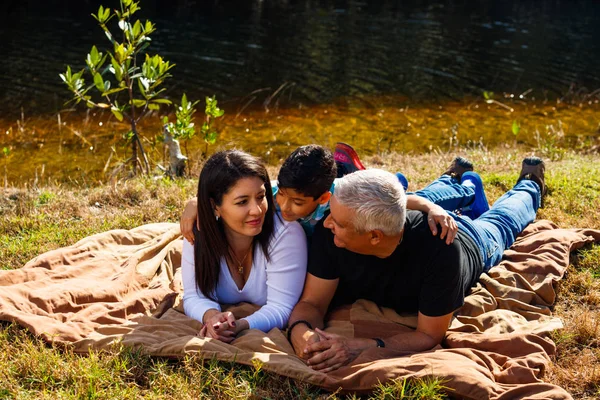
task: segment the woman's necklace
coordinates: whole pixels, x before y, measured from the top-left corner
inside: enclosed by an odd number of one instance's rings
[[[243,275],[244,269],[243,264],[246,259],[250,253],[252,249],[252,244],[241,261],[240,262],[236,256],[235,257],[235,253],[232,248],[232,250],[231,254],[234,259],[235,262],[237,262],[237,270],[240,275]]]

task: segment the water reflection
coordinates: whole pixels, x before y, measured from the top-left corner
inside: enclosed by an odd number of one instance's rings
[[[484,90],[516,92],[534,88],[540,97],[563,95],[572,84],[589,91],[600,88],[597,66],[600,62],[600,3],[587,1],[399,1],[264,1],[256,0],[202,1],[180,0],[176,1],[142,0],[142,16],[157,22],[158,30],[150,50],[161,54],[177,64],[169,94],[177,98],[184,89],[196,98],[214,94],[234,107],[241,108],[253,97],[250,107],[261,107],[282,84],[289,83],[270,101],[287,106],[329,103],[340,97],[391,94],[423,101],[456,99],[479,94]],[[89,15],[102,3],[116,5],[117,0],[22,0],[11,0],[0,4],[0,30],[4,70],[0,76],[0,115],[18,115],[22,106],[28,114],[57,112],[68,95],[57,76],[67,64],[83,66],[83,57],[93,44],[105,43],[105,37]]]

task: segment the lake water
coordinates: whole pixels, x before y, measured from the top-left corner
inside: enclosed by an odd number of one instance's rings
[[[289,0],[185,1],[143,0],[138,16],[152,20],[158,27],[150,50],[177,64],[170,91],[175,98],[185,89],[194,98],[215,94],[228,104],[244,105],[258,89],[252,104],[260,105],[280,87],[286,85],[274,99],[291,106],[328,103],[340,97],[380,94],[402,95],[414,100],[435,101],[481,95],[482,91],[521,93],[532,88],[539,96],[563,96],[573,84],[576,90],[592,91],[600,87],[600,1],[467,1],[295,1]],[[93,44],[105,46],[108,42],[90,15],[101,4],[118,7],[118,0],[3,0],[0,6],[2,71],[0,75],[0,115],[18,115],[22,106],[28,115],[59,110],[68,95],[58,76],[68,64],[82,68],[85,55]]]

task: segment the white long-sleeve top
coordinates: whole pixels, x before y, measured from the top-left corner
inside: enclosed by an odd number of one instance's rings
[[[305,234],[299,223],[282,221],[279,216],[275,215],[274,233],[269,244],[270,261],[267,260],[260,246],[256,246],[251,270],[244,287],[240,290],[235,283],[227,265],[225,258],[221,258],[219,280],[215,292],[216,302],[205,296],[196,286],[194,263],[194,245],[184,239],[182,261],[182,276],[184,292],[183,301],[185,314],[201,322],[206,311],[210,309],[221,310],[220,304],[233,304],[245,301],[262,307],[246,319],[250,329],[257,329],[267,332],[273,328],[285,328],[290,315],[302,292],[307,270],[307,243]]]

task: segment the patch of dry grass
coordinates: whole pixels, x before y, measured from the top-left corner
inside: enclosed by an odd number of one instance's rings
[[[193,356],[176,361],[145,356],[128,349],[116,349],[112,352],[94,353],[84,357],[44,344],[19,327],[4,323],[0,328],[0,398],[178,398],[308,398],[335,399],[342,396],[323,392],[317,388],[264,372],[257,363],[253,368],[201,359]],[[196,179],[178,181],[137,179],[104,186],[83,188],[58,185],[29,189],[8,188],[0,191],[0,269],[17,269],[40,253],[73,243],[91,234],[117,228],[128,229],[150,222],[177,222],[185,201],[196,193]],[[600,324],[598,309],[600,302],[600,245],[585,248],[577,253],[566,278],[558,284],[558,299],[554,311],[564,322],[565,328],[552,336],[557,345],[557,353],[545,379],[570,391],[575,398],[591,399],[600,397]],[[550,189],[544,208],[539,211],[539,217],[550,219],[562,227],[600,228],[600,165],[593,156],[562,152],[556,161],[547,161],[547,182]],[[532,153],[527,150],[510,148],[491,151],[479,147],[451,153],[435,152],[423,155],[381,154],[363,160],[367,166],[402,172],[410,179],[410,190],[419,189],[441,174],[455,155],[464,155],[472,160],[483,179],[489,200],[493,201],[513,185],[519,172],[522,158]],[[374,390],[370,398],[397,398],[423,394],[424,398],[444,397],[443,382],[434,380],[430,382],[391,382]],[[271,177],[276,178],[277,167],[269,166]]]
[[[585,248],[578,253],[572,259],[573,264],[568,275],[557,285],[558,299],[554,310],[555,314],[561,317],[565,326],[563,330],[554,332],[552,337],[557,347],[554,363],[549,370],[548,377],[550,381],[567,389],[576,399],[596,399],[600,397],[600,279],[600,246],[596,245]]]

